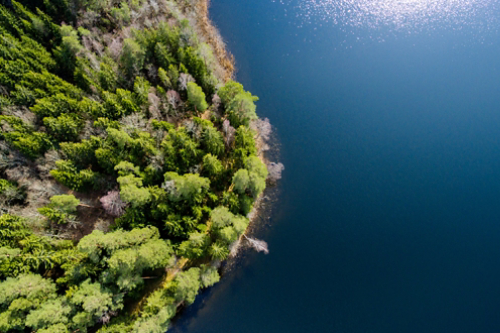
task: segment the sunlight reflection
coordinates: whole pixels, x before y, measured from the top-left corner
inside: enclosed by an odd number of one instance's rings
[[[302,14],[309,22],[318,19],[344,25],[375,28],[386,26],[397,29],[407,28],[418,29],[431,26],[435,23],[452,25],[459,28],[463,25],[478,24],[483,25],[495,18],[491,13],[497,4],[495,0],[306,0],[300,2],[298,6]],[[476,17],[482,18],[479,22]]]

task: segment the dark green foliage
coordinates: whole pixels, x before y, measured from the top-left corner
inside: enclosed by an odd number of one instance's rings
[[[258,100],[258,97],[250,95],[252,94],[243,90],[243,86],[239,83],[230,80],[222,87],[218,90],[218,94],[225,107],[226,114],[232,125],[236,128],[242,125],[248,126],[250,121],[257,119],[255,111],[256,109],[254,102]]]
[[[60,160],[56,162],[56,168],[49,173],[59,182],[76,191],[86,191],[91,189],[98,185],[97,181],[98,181],[99,174],[96,173],[89,169],[78,170],[75,166],[71,161],[64,160]]]
[[[208,70],[205,63],[196,53],[195,49],[191,47],[187,47],[187,48],[179,50],[179,57],[181,62],[187,70],[187,72],[191,74],[203,89],[206,94],[210,96],[214,93],[214,86],[211,85],[209,77]]]
[[[88,140],[83,140],[80,142],[72,143],[74,142],[64,142],[60,144],[61,151],[63,152],[68,159],[72,161],[74,165],[80,169],[85,169],[93,165],[97,164],[96,154],[95,156],[96,151],[100,146],[102,142],[100,138],[96,137],[92,137]]]
[[[13,116],[0,116],[0,124],[3,125],[3,130],[0,129],[0,138],[4,138],[8,142],[15,148],[28,157],[34,159],[52,147],[52,144],[47,134],[41,132],[37,132],[31,127],[18,118]]]
[[[208,126],[203,129],[202,135],[202,143],[204,150],[213,155],[219,157],[223,154],[225,150],[223,138],[222,134],[218,131],[212,126]]]
[[[144,63],[146,53],[142,47],[135,41],[132,39],[128,38],[124,40],[124,41],[121,59],[120,60],[120,64],[122,69],[126,76],[130,79],[134,77],[142,70]]]
[[[0,152],[15,163],[24,163],[41,183],[56,181],[73,191],[91,193],[55,196],[42,208],[31,193],[25,203],[25,191],[14,183],[0,178],[0,200],[6,207],[22,204],[21,213],[35,207],[44,218],[33,221],[7,214],[0,217],[0,331],[75,332],[95,331],[101,320],[120,315],[101,328],[99,332],[165,332],[179,305],[191,305],[200,289],[208,287],[220,280],[217,269],[208,263],[212,260],[224,260],[229,254],[229,247],[240,238],[248,224],[247,214],[264,187],[267,170],[256,156],[255,133],[249,129],[249,122],[255,118],[255,98],[236,82],[229,81],[218,90],[222,114],[215,114],[211,99],[220,83],[212,73],[214,60],[183,17],[189,6],[169,17],[167,22],[158,23],[148,16],[149,28],[140,27],[146,22],[143,10],[141,2],[105,2],[94,0],[71,3],[67,0],[30,1],[13,2],[7,8],[0,3],[0,139],[7,143]],[[108,233],[96,230],[80,239],[97,217],[111,223],[111,217],[102,212],[98,202],[107,192],[120,190],[109,204],[120,204],[121,210]],[[153,285],[161,286],[149,296],[136,316],[126,316],[124,302],[136,302]],[[75,242],[42,236],[37,233],[73,238]],[[162,15],[177,3],[159,4]],[[189,259],[185,270],[180,269],[181,257]],[[166,267],[173,276],[162,283]],[[17,151],[31,160],[18,159]],[[225,123],[234,126],[228,133]],[[83,205],[76,197],[86,199]]]
[[[63,25],[61,28],[62,41],[60,45],[54,50],[54,55],[56,59],[59,66],[58,70],[58,74],[63,78],[71,80],[76,67],[76,58],[77,54],[82,48],[77,33],[71,26]]]
[[[63,114],[56,118],[52,117],[45,117],[43,120],[44,125],[47,127],[49,133],[55,140],[60,141],[76,141],[80,132],[83,127],[83,122],[76,115],[72,114]]]
[[[222,163],[214,156],[210,154],[208,154],[204,156],[203,161],[203,172],[205,173],[213,179],[216,179],[220,177],[222,173],[223,169]]]

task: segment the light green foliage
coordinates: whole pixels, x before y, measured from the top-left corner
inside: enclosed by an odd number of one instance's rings
[[[136,248],[130,248],[117,250],[107,261],[110,275],[106,278],[118,286],[122,290],[132,290],[138,285],[142,283],[141,274],[144,269],[154,269],[167,266],[170,263],[172,250],[169,244],[165,241],[158,239],[154,239]]]
[[[203,161],[203,171],[207,173],[209,176],[214,177],[214,178],[218,176],[222,173],[223,169],[222,163],[216,157],[211,154],[208,154],[204,156]]]
[[[103,269],[100,279],[103,284],[125,292],[131,291],[143,283],[142,275],[143,271],[171,266],[174,260],[172,248],[169,241],[159,239],[159,234],[157,228],[150,228],[134,229],[128,232],[119,230],[106,234],[99,231],[95,231],[82,239],[78,245],[78,249],[88,255],[89,262],[75,268],[73,273],[77,273],[87,267],[97,265]]]
[[[57,196],[53,196],[50,198],[51,204],[51,206],[65,213],[75,213],[77,207],[80,203],[80,199],[79,201],[74,195],[55,195]]]
[[[100,66],[100,70],[98,74],[98,79],[102,90],[113,92],[111,91],[115,91],[117,84],[116,76],[115,72],[113,68],[109,63],[105,62],[101,62]]]
[[[168,130],[168,134],[161,143],[161,147],[165,158],[165,164],[168,170],[182,171],[186,172],[189,168],[197,163],[201,157],[202,153],[199,148],[199,144],[188,135],[184,127],[180,127],[177,129]]]
[[[181,63],[185,66],[186,72],[190,73],[203,89],[206,94],[211,95],[214,93],[214,82],[209,75],[207,67],[204,60],[200,57],[197,50],[190,46],[183,49],[179,49],[178,52]],[[191,30],[191,28],[185,20],[186,24],[184,30]]]
[[[59,324],[52,325],[44,329],[41,329],[36,332],[38,333],[69,333],[69,331],[65,324],[61,323],[57,323]]]
[[[186,174],[181,176],[174,172],[166,172],[165,175],[165,181],[173,181],[174,185],[174,190],[169,194],[173,201],[184,200],[195,203],[200,203],[205,196],[210,186],[210,180],[206,178],[201,177],[197,174]]]
[[[134,82],[134,91],[136,98],[137,104],[139,105],[143,105],[147,104],[148,100],[148,96],[150,87],[150,83],[145,79],[142,77],[136,77],[135,81]]]
[[[178,88],[177,87],[178,80],[180,75],[178,70],[177,67],[171,64],[172,65],[169,65],[167,73],[168,73],[168,77],[170,78],[170,82],[172,82],[174,88]]]
[[[48,220],[57,224],[64,224],[68,223],[68,221],[77,219],[73,214],[76,213],[76,207],[80,204],[80,200],[76,199],[73,195],[57,195],[50,198],[51,203],[44,207],[37,209],[40,213],[48,218]]]
[[[208,107],[208,105],[206,101],[206,97],[201,87],[200,87],[195,83],[190,81],[187,85],[187,89],[188,99],[190,103],[194,106],[197,113],[203,113]]]
[[[237,171],[233,177],[233,179],[234,189],[239,193],[244,193],[249,186],[250,180],[248,171],[245,169],[241,169]]]
[[[219,239],[226,244],[230,244],[237,240],[238,236],[235,230],[232,226],[228,226],[226,227],[221,229],[217,231],[218,237]]]
[[[203,257],[206,251],[210,241],[209,237],[206,233],[194,232],[189,234],[189,240],[182,242],[179,247],[178,252],[181,256],[192,259]]]
[[[115,166],[115,171],[117,171],[120,176],[125,176],[133,174],[138,175],[140,175],[140,168],[136,166],[130,162],[126,161],[122,161]],[[139,181],[135,181],[136,184]]]
[[[14,278],[8,278],[4,281],[0,283],[0,330],[4,331],[15,330],[22,330],[25,326],[26,315],[31,311],[37,309],[46,302],[56,298],[56,288],[54,283],[50,280],[44,279],[40,275],[32,274],[22,274]]]
[[[260,177],[255,173],[249,173],[250,177],[249,188],[254,198],[258,197],[264,190],[266,186],[266,183],[265,178]]]
[[[237,95],[244,92],[244,90],[243,85],[239,83],[232,80],[228,80],[225,84],[225,85],[220,88],[217,93],[220,98],[222,103],[227,106],[235,97]]]
[[[218,95],[225,107],[228,118],[233,126],[237,127],[240,125],[248,126],[251,120],[257,119],[256,112],[255,114],[256,107],[254,102],[258,100],[258,97],[252,95],[244,90],[241,84],[231,80],[218,90]]]
[[[250,156],[245,162],[245,166],[249,173],[249,181],[248,185],[251,192],[254,197],[257,197],[265,189],[266,183],[265,183],[268,173],[267,167],[265,165],[258,157],[254,156]]]
[[[132,332],[135,333],[140,333],[144,332],[153,333],[165,333],[169,326],[170,320],[175,314],[174,306],[169,307],[163,308],[156,314],[150,317],[142,318],[135,323]]]
[[[240,154],[244,157],[254,155],[256,155],[257,151],[255,142],[254,137],[254,133],[251,129],[241,126],[236,130],[235,147],[235,153]]]
[[[58,61],[59,69],[61,76],[66,77],[71,77],[75,69],[77,53],[82,49],[82,45],[81,45],[78,37],[78,33],[74,30],[72,26],[65,25],[61,27],[62,42],[59,46],[55,48],[54,53],[55,56]]]
[[[42,249],[48,244],[38,237],[33,237],[33,233],[27,226],[22,218],[14,215],[6,214],[2,214],[0,217],[0,246],[3,247],[18,248],[23,249],[26,251],[30,251],[34,249]]]
[[[30,108],[33,112],[41,118],[46,117],[57,117],[64,113],[68,113],[73,114],[81,112],[81,105],[77,100],[67,96],[61,93],[36,100],[36,104]]]
[[[97,148],[101,145],[101,139],[97,137],[92,137],[88,140],[83,140],[80,142],[72,143],[74,142],[64,142],[60,143],[61,150],[68,159],[74,162],[77,167],[84,169],[92,165],[96,165],[97,163],[95,152]]]
[[[239,193],[243,195],[248,189],[255,199],[259,194],[265,189],[268,172],[267,168],[263,162],[259,158],[255,156],[251,156],[246,159],[245,164],[245,169],[241,169],[237,171],[233,177],[233,182],[235,190]]]
[[[131,203],[133,207],[141,206],[149,202],[150,198],[150,193],[147,189],[142,187],[143,186],[142,179],[131,174],[126,176],[121,176],[117,178],[117,181],[120,185],[120,196],[123,201]]]
[[[212,256],[216,255],[217,256],[220,251],[219,247],[227,246],[237,240],[237,239],[246,229],[249,223],[248,219],[242,216],[235,215],[229,211],[228,207],[219,206],[211,211],[212,232],[218,240],[214,247],[212,246],[211,250]]]
[[[26,318],[26,325],[35,329],[39,329],[49,327],[56,324],[64,324],[68,322],[68,316],[72,310],[70,306],[66,304],[65,300],[62,298],[56,298],[58,299],[51,300],[44,303],[37,309],[30,312]]]
[[[249,222],[249,219],[243,216],[235,216],[232,220],[232,225],[234,229],[238,235],[242,235],[245,231],[248,226]]]
[[[193,303],[201,285],[200,280],[200,268],[194,267],[184,272],[178,273],[174,281],[177,283],[177,287],[174,298],[179,302],[184,301],[187,306]]]
[[[116,250],[133,246],[138,246],[145,243],[151,239],[159,239],[159,234],[158,229],[151,227],[139,229],[134,229],[128,232],[127,231],[119,230],[106,234],[99,230],[95,230],[89,235],[82,238],[78,244],[78,249],[87,254],[92,262],[97,263],[100,261],[103,256],[108,256]]]
[[[80,320],[87,317],[91,321],[100,318],[103,313],[109,310],[120,308],[122,304],[114,304],[112,293],[105,289],[98,283],[91,283],[90,279],[88,279],[79,285],[78,289],[71,294],[69,301],[75,306],[81,309],[81,311],[86,315],[77,314],[76,317]]]
[[[212,266],[206,265],[201,265],[200,270],[200,278],[202,287],[205,288],[209,287],[213,285],[218,282],[219,282],[220,278],[219,273],[218,273],[216,268]]]
[[[209,252],[212,258],[216,260],[224,260],[228,257],[229,253],[229,251],[226,244],[223,243],[219,241],[217,241],[210,246]]]
[[[248,126],[250,121],[257,119],[255,101],[257,101],[258,97],[252,95],[248,92],[246,92],[237,94],[235,97],[227,106],[227,110],[228,118],[232,124],[236,126],[240,124]]]
[[[168,89],[172,87],[172,84],[170,79],[166,71],[161,66],[158,70],[158,76],[163,87]]]
[[[52,0],[28,5],[39,8],[34,14],[14,0],[8,9],[0,4],[0,86],[4,88],[0,98],[0,107],[7,112],[0,116],[0,139],[8,143],[3,152],[6,156],[14,150],[31,159],[30,170],[40,170],[44,180],[49,166],[54,180],[77,192],[95,190],[91,197],[99,196],[119,186],[121,199],[129,203],[120,217],[116,219],[111,232],[94,231],[76,242],[40,236],[32,231],[30,225],[37,225],[36,233],[68,233],[72,239],[77,239],[94,217],[82,224],[60,225],[75,221],[78,198],[69,195],[52,197],[50,204],[39,210],[48,219],[29,225],[21,218],[6,214],[0,215],[0,282],[0,331],[75,332],[95,331],[102,320],[119,315],[101,328],[101,332],[165,332],[179,305],[192,303],[199,289],[211,286],[220,279],[217,269],[206,262],[210,260],[224,260],[229,255],[229,247],[246,229],[249,220],[237,214],[249,212],[254,199],[264,188],[267,172],[255,155],[255,133],[247,127],[255,116],[255,98],[238,83],[231,80],[218,90],[223,110],[222,118],[212,122],[191,116],[208,110],[218,82],[213,70],[218,66],[209,46],[200,42],[185,16],[192,8],[173,1],[159,9],[163,16],[165,8],[172,14],[167,21],[148,25],[149,21],[156,22],[143,0],[122,1],[88,0],[73,4],[66,0]],[[27,212],[36,201],[24,201],[24,189],[19,191],[16,184],[0,179],[0,198],[4,204],[6,193],[19,193],[19,200],[8,201],[9,206],[25,203]],[[149,296],[136,317],[126,316],[123,301],[137,302],[151,286],[162,285]],[[178,270],[174,279],[164,284],[160,283],[164,269],[175,265],[176,255],[189,259],[188,270]],[[196,80],[187,84],[187,90],[178,92],[179,72],[191,76]],[[225,138],[220,126],[226,119],[238,130]],[[36,117],[21,114],[29,107]],[[54,156],[62,157],[52,166]],[[53,22],[68,22],[61,27]],[[167,117],[170,122],[155,120]]]
[[[168,68],[171,63],[175,63],[176,61],[174,57],[167,46],[163,43],[157,43],[154,50],[154,54],[157,61],[159,65],[160,66],[164,68]]]
[[[228,208],[221,206],[218,207],[212,210],[211,214],[211,218],[212,224],[214,228],[221,229],[227,226],[231,225],[233,217],[235,216],[228,210]]]
[[[266,165],[261,161],[261,159],[255,156],[250,156],[245,162],[245,166],[249,173],[256,173],[258,177],[266,179],[268,172]]]

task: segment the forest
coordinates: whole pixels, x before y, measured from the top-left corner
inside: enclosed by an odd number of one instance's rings
[[[248,215],[270,180],[279,178],[283,166],[273,163],[267,167],[262,158],[271,129],[268,120],[257,119],[255,103],[258,99],[232,79],[233,63],[221,48],[222,42],[202,23],[206,1],[128,0],[73,0],[17,1],[1,0],[0,5],[0,251],[0,332],[165,332],[179,309],[192,303],[199,291],[219,281],[218,267],[242,241],[249,222]]]

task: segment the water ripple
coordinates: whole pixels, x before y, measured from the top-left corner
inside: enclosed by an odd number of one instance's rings
[[[434,29],[437,25],[441,27],[445,26],[454,29],[460,29],[466,26],[482,27],[488,29],[497,25],[499,11],[497,9],[498,5],[497,1],[491,0],[303,0],[296,5],[299,9],[300,15],[308,22],[314,22],[318,20],[329,22],[340,25],[359,27],[367,27],[375,29],[386,27],[397,30],[405,30],[418,31],[426,29]]]

